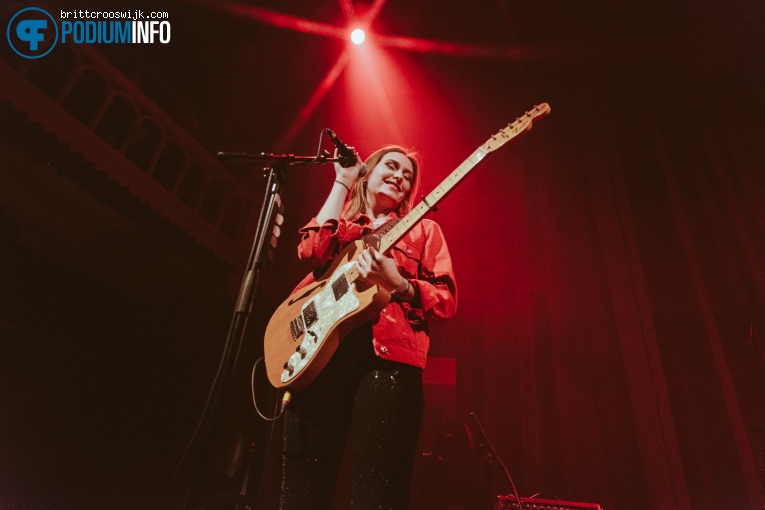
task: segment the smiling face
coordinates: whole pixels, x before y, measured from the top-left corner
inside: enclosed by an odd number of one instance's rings
[[[365,163],[370,170],[364,178],[357,179],[353,186],[352,191],[343,209],[343,217],[347,219],[355,219],[360,213],[377,218],[395,211],[401,218],[410,211],[412,199],[419,191],[421,174],[416,153],[397,145],[387,145],[374,152],[366,159]]]
[[[413,164],[407,156],[399,152],[389,152],[384,154],[376,166],[372,169],[367,178],[366,196],[372,215],[387,213],[397,208],[408,196],[414,177],[414,171]]]

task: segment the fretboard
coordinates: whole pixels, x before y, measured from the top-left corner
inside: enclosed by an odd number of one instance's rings
[[[541,103],[520,117],[494,135],[477,149],[428,195],[421,200],[417,205],[388,232],[380,240],[379,251],[385,253],[394,245],[430,211],[435,209],[436,205],[452,191],[487,155],[522,133],[531,129],[533,119],[541,119],[551,111],[548,103]],[[355,265],[345,273],[350,282],[355,281],[358,276]]]
[[[424,198],[387,233],[381,239],[379,251],[385,253],[394,245],[430,211],[454,189],[487,154],[483,147],[479,147],[428,195]]]

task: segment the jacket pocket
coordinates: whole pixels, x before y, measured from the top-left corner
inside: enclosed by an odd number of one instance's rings
[[[422,264],[421,255],[422,251],[420,247],[405,240],[401,240],[393,247],[391,251],[402,275],[407,278],[414,279],[419,279],[419,276]]]

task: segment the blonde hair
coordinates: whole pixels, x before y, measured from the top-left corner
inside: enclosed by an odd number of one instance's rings
[[[353,186],[351,194],[345,205],[343,215],[344,219],[352,219],[362,213],[365,213],[369,205],[366,195],[366,179],[385,155],[392,152],[401,153],[409,159],[412,165],[413,173],[409,191],[397,208],[396,212],[399,217],[406,215],[414,206],[420,186],[420,180],[419,164],[416,153],[397,145],[388,145],[371,154],[365,162],[368,170],[366,175],[362,178],[357,179]]]

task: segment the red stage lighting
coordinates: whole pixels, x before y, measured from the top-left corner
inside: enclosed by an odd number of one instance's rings
[[[365,40],[365,33],[363,29],[358,28],[354,30],[353,30],[350,37],[352,42],[357,45],[361,45]]]

